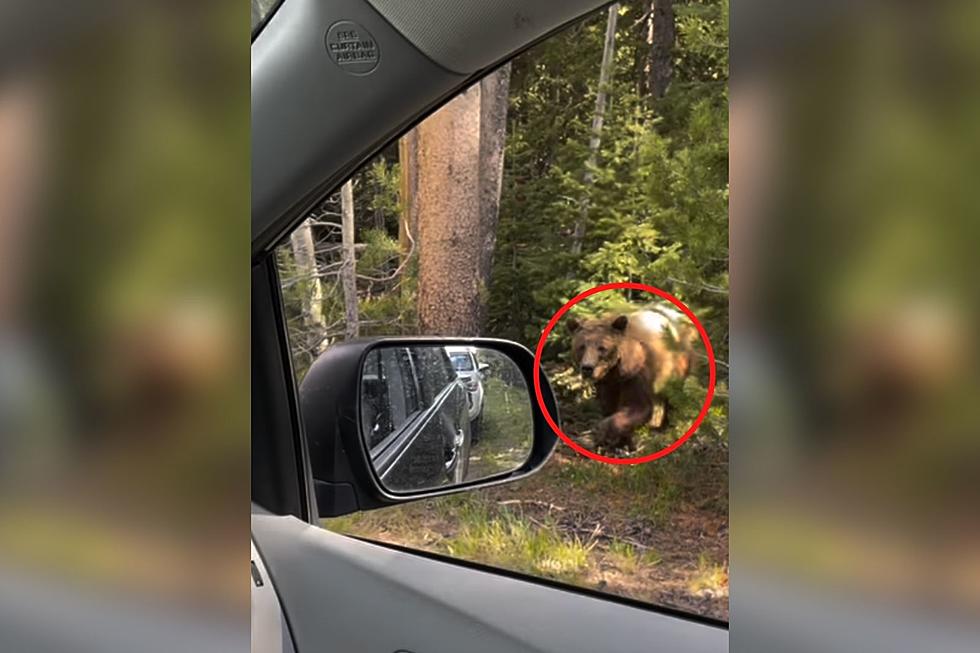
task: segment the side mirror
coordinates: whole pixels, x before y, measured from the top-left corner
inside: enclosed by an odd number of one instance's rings
[[[317,358],[300,387],[300,402],[319,514],[327,517],[517,480],[541,468],[558,442],[535,400],[533,390],[533,354],[521,345],[507,341],[485,339],[388,338],[338,343]],[[455,369],[448,353],[465,346],[478,355],[480,382],[474,382]],[[547,379],[541,374],[542,395],[550,413],[557,417],[557,405]]]

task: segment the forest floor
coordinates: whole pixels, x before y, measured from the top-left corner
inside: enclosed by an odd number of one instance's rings
[[[630,479],[623,475],[598,473],[599,465],[561,446],[543,470],[522,482],[325,521],[328,528],[370,539],[412,547],[554,579],[597,590],[726,620],[728,616],[728,515],[711,506],[699,506],[665,495],[638,497],[629,491]]]
[[[728,495],[727,456],[689,442],[674,454],[643,465],[609,465],[585,458],[561,443],[545,468],[524,481],[325,521],[327,528],[361,537],[448,555],[721,619],[728,620]],[[563,410],[563,425],[574,438],[587,432],[592,415]]]

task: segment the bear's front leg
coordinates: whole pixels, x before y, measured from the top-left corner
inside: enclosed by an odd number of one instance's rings
[[[636,428],[648,422],[651,418],[652,407],[648,405],[628,405],[622,407],[611,415],[601,420],[597,427],[596,442],[597,446],[611,449],[622,448],[632,449],[635,445],[633,435]]]
[[[614,414],[619,407],[620,403],[620,383],[613,379],[606,378],[596,383],[596,393],[601,412],[604,417],[608,417]]]
[[[666,421],[667,403],[662,397],[658,396],[654,398],[649,425],[655,429],[660,429],[664,426]]]

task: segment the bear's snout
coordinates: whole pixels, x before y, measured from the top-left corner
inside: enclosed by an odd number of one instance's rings
[[[584,378],[589,379],[593,377],[594,371],[594,366],[590,365],[582,365],[580,368],[581,373]]]

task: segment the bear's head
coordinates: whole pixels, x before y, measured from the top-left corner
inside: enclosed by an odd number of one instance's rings
[[[631,348],[627,341],[626,330],[629,320],[627,315],[617,315],[604,318],[580,321],[574,318],[570,319],[568,327],[573,336],[572,341],[572,351],[575,362],[584,378],[597,381],[601,380],[617,367],[621,367],[621,360],[626,350],[632,358]]]

